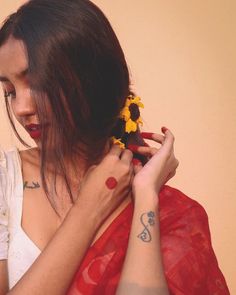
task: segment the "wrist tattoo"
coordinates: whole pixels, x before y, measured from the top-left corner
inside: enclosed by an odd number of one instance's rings
[[[40,186],[38,182],[34,182],[33,180],[30,184],[28,181],[25,181],[23,187],[23,189],[36,189],[40,188]]]
[[[144,228],[141,233],[136,237],[140,238],[143,242],[150,242],[152,239],[151,233],[149,229],[151,227],[155,225],[155,213],[152,211],[151,211],[143,213],[140,217],[140,221]]]

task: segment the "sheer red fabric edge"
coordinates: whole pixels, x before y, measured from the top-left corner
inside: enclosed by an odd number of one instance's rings
[[[220,269],[212,246],[207,213],[203,207],[196,201],[190,198],[180,191],[165,184],[162,189],[159,195],[159,204],[161,247],[163,255],[163,263],[166,277],[169,289],[171,295],[226,295],[230,294],[224,277]],[[110,225],[103,234],[88,251],[76,275],[69,291],[66,295],[83,295],[96,294],[113,295],[118,285],[127,247],[133,211],[133,205],[129,204],[117,217]]]

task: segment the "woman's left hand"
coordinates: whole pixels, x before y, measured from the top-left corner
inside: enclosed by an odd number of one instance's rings
[[[148,147],[142,146],[138,147],[135,152],[139,154],[147,156],[149,159],[147,163],[142,167],[141,163],[134,165],[134,169],[135,175],[133,181],[132,188],[134,193],[139,192],[145,193],[148,189],[148,191],[152,190],[158,193],[163,185],[171,178],[175,175],[179,162],[175,157],[174,152],[174,137],[171,131],[163,126],[162,131],[165,135],[162,135],[154,133],[142,133],[143,138],[150,139],[155,141],[161,144],[160,149],[152,147]]]

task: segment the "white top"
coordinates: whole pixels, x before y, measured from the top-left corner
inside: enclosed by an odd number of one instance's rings
[[[8,261],[9,289],[11,289],[29,268],[41,252],[39,248],[33,243],[21,227],[23,195],[23,182],[21,166],[21,161],[18,149],[14,148],[6,153],[0,149],[0,260],[7,259]]]

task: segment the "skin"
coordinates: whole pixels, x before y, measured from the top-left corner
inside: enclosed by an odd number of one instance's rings
[[[157,213],[159,203],[157,196],[162,186],[173,176],[178,165],[173,149],[174,137],[169,129],[163,134],[153,134],[150,139],[161,144],[160,148],[146,147],[139,147],[136,152],[149,156],[149,161],[145,166],[132,164],[133,153],[127,149],[122,150],[117,146],[111,146],[108,142],[101,162],[87,169],[84,159],[78,157],[78,164],[83,168],[78,175],[73,175],[72,190],[75,196],[80,182],[79,198],[75,198],[74,206],[68,201],[68,197],[61,181],[57,182],[64,198],[56,199],[56,205],[63,218],[58,218],[54,211],[43,190],[39,173],[40,139],[35,140],[37,147],[33,149],[21,152],[22,168],[24,184],[24,199],[21,225],[25,232],[42,252],[36,261],[14,288],[8,294],[65,294],[73,276],[88,247],[96,241],[112,221],[128,204],[131,200],[131,190],[134,204],[134,213],[129,244],[117,294],[123,295],[129,286],[129,294],[168,294],[168,289],[165,280],[160,249],[159,224]],[[5,44],[0,47],[0,77],[6,77],[2,81],[2,87],[9,95],[14,116],[23,127],[28,124],[38,123],[36,106],[31,96],[26,71],[28,64],[27,56],[22,41],[9,38]],[[7,287],[6,261],[0,261],[0,274],[2,274],[0,294],[5,294]],[[87,227],[76,240],[74,233],[83,223],[83,218],[89,219]],[[106,187],[106,180],[112,176],[117,180],[117,185],[112,189]],[[65,244],[65,234],[71,245]],[[151,212],[151,221],[147,219]],[[148,239],[143,233],[148,233]],[[144,273],[144,268],[148,270]],[[51,281],[52,285],[47,283]]]

